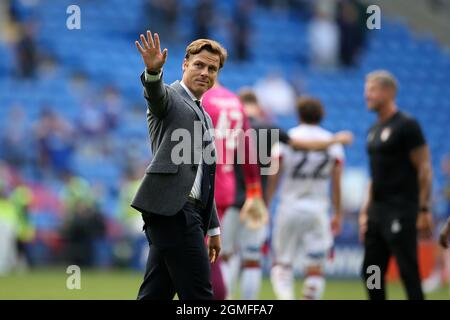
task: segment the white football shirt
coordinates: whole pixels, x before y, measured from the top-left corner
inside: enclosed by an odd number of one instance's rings
[[[273,148],[272,157],[279,157],[283,168],[282,182],[280,188],[280,201],[286,205],[302,202],[315,202],[322,206],[329,207],[330,199],[329,193],[332,169],[336,162],[343,162],[345,156],[343,146],[339,144],[333,144],[328,149],[319,151],[311,151],[295,150],[284,144],[278,143]],[[328,140],[332,138],[333,134],[317,125],[312,125],[302,124],[294,128],[290,129],[288,133],[291,138],[312,141]]]

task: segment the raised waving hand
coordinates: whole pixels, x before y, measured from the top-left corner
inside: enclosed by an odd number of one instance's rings
[[[143,34],[140,35],[141,44],[139,41],[135,41],[135,44],[142,58],[147,69],[152,72],[159,72],[162,68],[167,58],[168,51],[166,47],[161,53],[161,50],[159,36],[156,32],[154,35],[154,41],[150,31],[148,29],[147,34],[147,40]]]

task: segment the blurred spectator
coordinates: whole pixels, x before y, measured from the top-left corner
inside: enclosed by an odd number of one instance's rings
[[[365,41],[365,32],[366,28],[364,16],[361,12],[361,7],[356,2],[349,0],[343,0],[338,8],[338,19],[337,19],[340,31],[340,60],[342,65],[350,67],[355,64]]]
[[[53,111],[47,108],[44,108],[36,124],[34,129],[38,147],[38,157],[37,161],[38,167],[43,171],[39,174],[60,174],[69,169],[71,159],[74,149],[74,141],[73,130],[69,123],[67,122]]]
[[[74,212],[77,203],[81,201],[92,202],[94,201],[90,186],[88,181],[81,177],[75,175],[69,170],[65,170],[61,176],[63,184],[63,187],[60,193],[60,197],[64,204],[64,211],[67,213]]]
[[[34,25],[30,23],[19,26],[19,37],[16,46],[17,75],[22,78],[32,78],[35,76],[36,70],[38,66],[38,56],[37,49],[35,44],[34,35]]]
[[[195,9],[194,20],[194,39],[210,38],[211,21],[213,20],[214,16],[213,4],[211,0],[199,0]]]
[[[296,100],[296,94],[294,88],[277,72],[271,72],[263,79],[258,81],[254,88],[254,90],[265,112],[270,115],[287,115],[293,113]]]
[[[116,127],[119,115],[122,109],[122,100],[117,90],[112,85],[104,88],[101,99],[89,95],[84,101],[81,107],[81,111],[77,120],[77,125],[80,129],[81,138],[79,145],[79,152],[89,153],[95,156],[101,154],[106,155],[110,155],[113,143],[111,134]]]
[[[128,257],[122,256],[121,259],[126,264],[136,269],[140,269],[144,267],[146,260],[141,258],[146,256],[148,248],[146,244],[146,239],[142,237],[143,224],[142,221],[141,214],[130,206],[130,204],[139,186],[142,177],[142,173],[146,168],[141,165],[129,166],[124,182],[120,185],[122,185],[119,197],[119,216],[124,228],[124,232],[122,242],[122,246],[126,246],[131,249],[122,252],[128,252]]]
[[[26,116],[22,106],[18,104],[12,106],[9,110],[7,117],[8,120],[4,129],[0,134],[0,140],[2,147],[0,156],[10,165],[18,169],[23,167],[27,163],[28,157],[29,143],[28,145],[29,132],[27,132]]]
[[[18,217],[16,209],[13,203],[8,198],[8,192],[5,180],[0,179],[0,275],[10,273],[14,268],[17,261],[17,254],[16,243],[18,227]]]
[[[123,102],[120,94],[116,87],[110,85],[103,88],[100,99],[96,98],[94,92],[90,92],[85,78],[77,78],[79,77],[73,79],[72,86],[73,90],[80,98],[84,100],[81,107],[82,108],[78,120],[78,124],[82,132],[87,138],[91,138],[94,136],[102,136],[112,131],[116,128],[119,116],[123,108]]]
[[[82,201],[76,203],[73,212],[69,213],[68,219],[64,225],[61,236],[65,240],[66,248],[65,252],[66,254],[67,262],[81,266],[94,266],[95,262],[95,248],[96,240],[101,239],[105,234],[105,223],[102,215],[95,204]]]
[[[113,86],[106,86],[103,91],[103,96],[102,100],[104,105],[103,106],[105,118],[105,124],[107,131],[113,131],[117,126],[119,118],[123,110],[123,102],[120,94],[118,90]]]
[[[85,100],[82,105],[78,120],[78,126],[82,135],[86,139],[91,139],[96,136],[102,136],[106,133],[107,125],[106,121],[105,112],[100,106],[100,102],[95,99],[91,97]]]
[[[142,229],[143,225],[141,216],[138,211],[137,211],[130,206],[130,204],[136,192],[142,177],[142,172],[146,169],[139,166],[129,168],[121,187],[119,199],[120,199],[120,212],[119,214],[124,224],[126,232],[125,233],[131,237],[142,236]]]
[[[333,19],[328,10],[327,10],[322,6],[317,6],[314,17],[311,21],[308,27],[308,39],[310,51],[310,60],[313,65],[320,68],[329,68],[334,67],[338,64],[339,48],[339,38],[340,36],[338,27],[336,23]]]
[[[17,233],[17,243],[18,267],[23,270],[34,264],[33,263],[29,246],[35,237],[35,229],[30,220],[29,214],[31,205],[33,198],[32,190],[24,184],[20,184],[14,188],[10,196],[11,201],[15,207],[17,215],[17,224],[18,228]]]
[[[231,24],[231,32],[233,40],[235,58],[239,61],[244,61],[249,58],[248,54],[249,39],[251,32],[251,16],[253,8],[253,1],[245,0],[239,0],[235,7]]]
[[[143,138],[145,138],[148,132],[141,130],[145,128],[142,116],[143,112],[141,103],[134,102],[127,106],[126,110],[121,114],[120,123],[120,128],[128,128],[131,132],[122,135],[118,141],[118,147],[119,151],[114,152],[120,154],[120,157],[117,157],[117,161],[121,168],[121,172],[128,172],[133,165],[142,161],[149,161],[151,157],[151,148],[150,143],[142,143]]]
[[[157,32],[164,41],[173,42],[177,40],[177,29],[176,25],[178,17],[178,12],[179,8],[177,0],[146,0],[145,6],[146,6],[145,10],[147,14],[148,19],[146,24],[142,30],[150,30],[153,32]]]
[[[96,240],[101,239],[105,234],[106,227],[105,222],[97,204],[94,191],[88,182],[80,177],[75,176],[68,171],[65,171],[63,177],[65,185],[62,193],[62,197],[66,214],[64,224],[61,230],[61,236],[66,246],[66,258],[68,262],[83,266],[92,266],[95,261],[95,246]]]

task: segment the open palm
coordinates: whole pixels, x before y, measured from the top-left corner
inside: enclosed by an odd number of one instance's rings
[[[145,65],[148,70],[158,72],[160,71],[166,60],[168,52],[167,48],[161,52],[160,43],[159,37],[157,33],[154,34],[154,42],[153,40],[151,32],[147,30],[147,39],[141,33],[140,38],[142,45],[139,41],[135,41],[136,46],[141,55]]]

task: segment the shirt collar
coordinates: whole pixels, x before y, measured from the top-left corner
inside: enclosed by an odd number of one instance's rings
[[[201,99],[197,99],[193,94],[187,87],[183,81],[180,81],[180,84],[194,102],[198,100],[201,101]]]

